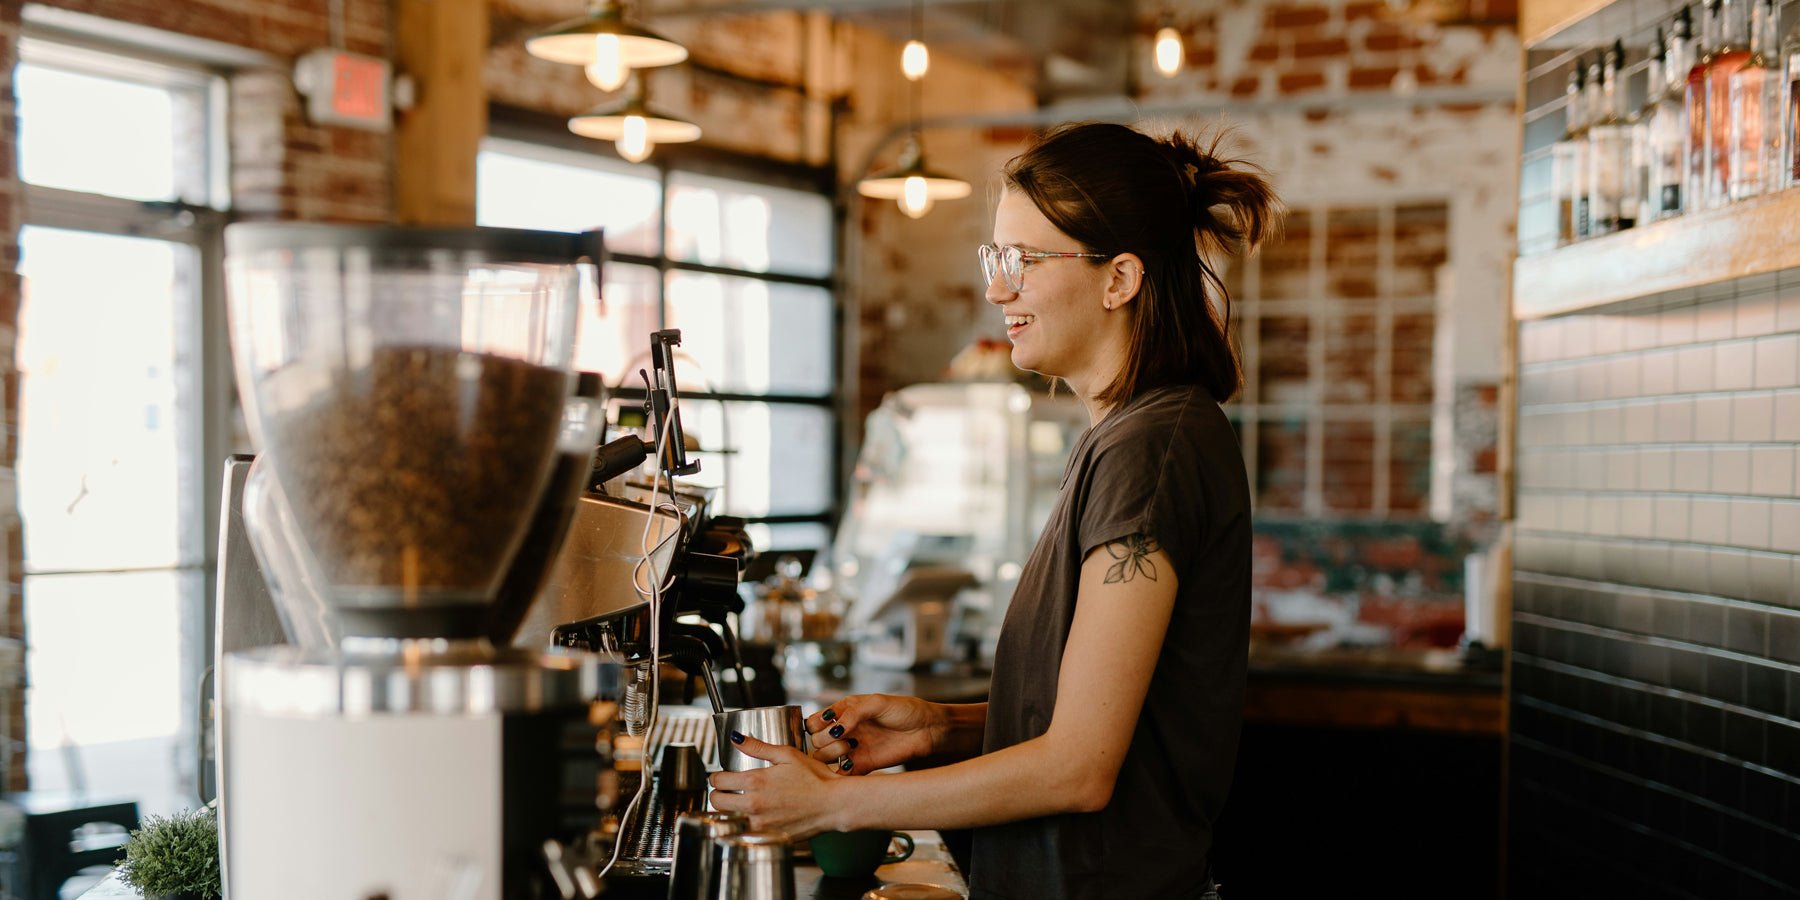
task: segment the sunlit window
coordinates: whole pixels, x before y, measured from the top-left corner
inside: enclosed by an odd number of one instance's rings
[[[834,266],[832,203],[820,192],[735,178],[625,163],[607,156],[507,139],[487,141],[479,161],[478,220],[484,225],[576,231],[604,227],[610,257],[599,297],[585,298],[579,321],[577,360],[582,369],[599,372],[625,405],[638,404],[652,330],[678,327],[684,336],[677,361],[685,431],[700,443],[698,484],[719,485],[722,512],[747,518],[758,549],[817,549],[829,544],[828,522],[836,501],[836,310],[830,279]]]
[[[26,40],[16,72],[19,172],[27,187],[27,217],[19,236],[22,291],[17,340],[20,381],[16,477],[24,540],[24,607],[28,647],[26,713],[29,779],[33,790],[81,790],[136,800],[142,812],[164,814],[196,805],[196,727],[209,563],[202,496],[218,461],[204,458],[205,405],[201,249],[208,238],[193,216],[140,201],[209,202],[210,75]]]

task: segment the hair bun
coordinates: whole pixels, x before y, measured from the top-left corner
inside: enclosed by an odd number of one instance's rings
[[[1274,234],[1282,207],[1261,168],[1244,160],[1220,158],[1219,150],[1228,133],[1219,131],[1201,141],[1176,130],[1157,142],[1176,170],[1185,194],[1191,218],[1204,250],[1227,252],[1251,249]],[[1225,217],[1214,211],[1224,206]]]

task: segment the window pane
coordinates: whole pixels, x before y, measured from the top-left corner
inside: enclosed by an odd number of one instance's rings
[[[1323,497],[1325,505],[1329,510],[1352,513],[1370,513],[1374,504],[1374,427],[1370,421],[1338,421],[1328,423],[1325,431],[1323,461]]]
[[[1396,207],[1395,215],[1393,292],[1400,297],[1432,297],[1437,293],[1437,270],[1448,261],[1448,207],[1440,203]]]
[[[703,451],[692,456],[702,461],[702,471],[694,480],[699,484],[720,485],[719,512],[730,515],[753,516],[826,512],[831,503],[833,425],[829,408],[790,404],[708,401],[689,398],[680,402],[685,433],[697,440]]]
[[[582,299],[578,322],[576,360],[578,369],[600,373],[610,390],[623,386],[642,387],[642,382],[634,375],[639,368],[648,368],[649,335],[659,328],[658,305],[658,271],[651,267],[609,262],[604,271],[605,287],[599,298],[586,294]],[[685,384],[680,384],[683,390],[691,389]]]
[[[480,225],[578,232],[604,227],[607,247],[614,252],[653,256],[658,252],[659,178],[654,168],[620,163],[598,158],[578,164],[555,162],[493,150],[482,150],[478,156],[477,213]]]
[[[27,183],[142,200],[176,200],[177,98],[168,89],[21,63],[16,69],[20,177]]]
[[[164,566],[181,564],[182,447],[189,446],[198,406],[183,416],[183,406],[199,402],[181,394],[182,374],[197,362],[180,354],[178,323],[193,305],[191,284],[181,276],[195,263],[192,247],[155,240],[26,226],[20,236],[24,298],[19,322],[18,364],[21,374],[18,485],[28,571]]]
[[[1323,386],[1326,401],[1335,403],[1366,404],[1376,401],[1375,373],[1376,369],[1376,318],[1366,316],[1335,316],[1324,319],[1326,375]]]
[[[1257,402],[1264,404],[1310,404],[1314,399],[1309,376],[1309,321],[1302,317],[1267,317],[1259,320],[1259,381]]]
[[[706,377],[706,390],[735,393],[770,393],[826,396],[832,391],[832,294],[820,288],[688,272],[672,272],[669,277],[669,324],[683,331],[682,351],[696,362]],[[702,390],[700,383],[683,383],[686,390]]]
[[[1431,424],[1429,420],[1396,422],[1392,425],[1389,466],[1390,482],[1388,506],[1391,512],[1424,514],[1428,507],[1431,485],[1432,443]]]
[[[1393,368],[1391,386],[1392,401],[1396,403],[1429,403],[1433,395],[1433,381],[1432,372],[1435,317],[1428,313],[1395,315],[1393,322],[1392,352]]]
[[[1374,298],[1380,293],[1379,250],[1381,234],[1380,212],[1372,208],[1330,210],[1328,214],[1326,256],[1328,295],[1339,298]]]
[[[148,572],[28,576],[24,589],[32,652],[27,656],[29,773],[33,789],[56,790],[82,785],[93,794],[137,797],[142,812],[165,814],[194,803],[191,792],[181,786],[175,761],[192,753],[192,747],[178,745],[177,734],[184,732],[182,651],[193,652],[179,631],[184,598],[198,599],[204,594],[203,577],[197,572]]]
[[[1263,246],[1255,257],[1260,267],[1260,297],[1264,299],[1303,299],[1311,295],[1311,263],[1312,217],[1310,212],[1304,209],[1291,211],[1287,216],[1279,238]]]
[[[1307,464],[1307,425],[1303,419],[1290,418],[1260,422],[1257,434],[1257,499],[1260,510],[1299,510],[1304,507]]]
[[[832,271],[832,208],[824,195],[677,172],[670,175],[668,254],[673,259],[758,272],[773,272],[822,277]]]

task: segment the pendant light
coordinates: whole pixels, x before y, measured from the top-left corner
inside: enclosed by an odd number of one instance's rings
[[[594,0],[587,15],[561,23],[526,41],[526,49],[531,55],[553,62],[582,66],[590,82],[610,93],[623,86],[632,70],[670,65],[684,61],[689,55],[685,47],[655,32],[625,21],[621,0]]]
[[[928,72],[930,63],[928,46],[923,42],[922,9],[922,0],[914,0],[912,12],[913,16],[911,38],[904,46],[901,59],[901,66],[904,77],[911,82],[917,82],[923,79]]]
[[[921,218],[933,208],[938,200],[962,199],[972,193],[972,185],[954,177],[936,172],[926,167],[921,141],[916,130],[909,137],[898,164],[895,168],[871,175],[858,183],[858,191],[861,195],[875,199],[896,200],[901,210],[912,219]]]
[[[922,1],[914,0],[913,40],[909,41],[902,57],[902,70],[909,83],[911,130],[897,165],[891,169],[869,175],[858,182],[858,193],[866,197],[896,201],[903,213],[914,220],[923,217],[941,200],[961,199],[973,193],[971,185],[952,176],[933,171],[926,166],[920,133],[920,100],[923,78],[929,65],[929,57],[922,40]]]
[[[568,126],[571,132],[591,139],[613,141],[620,155],[631,162],[641,162],[650,155],[655,145],[697,141],[702,133],[698,125],[657,110],[648,104],[644,72],[636,75],[637,89],[623,102],[595,108],[569,120]]]
[[[1158,72],[1165,78],[1173,77],[1182,67],[1184,59],[1184,47],[1180,32],[1165,18],[1164,24],[1155,35],[1154,44],[1154,65]]]

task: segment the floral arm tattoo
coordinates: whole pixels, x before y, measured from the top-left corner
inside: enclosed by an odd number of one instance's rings
[[[1152,581],[1157,581],[1156,565],[1148,557],[1161,549],[1155,538],[1139,534],[1133,534],[1105,544],[1105,550],[1116,562],[1108,568],[1103,583],[1126,583],[1141,575]]]

